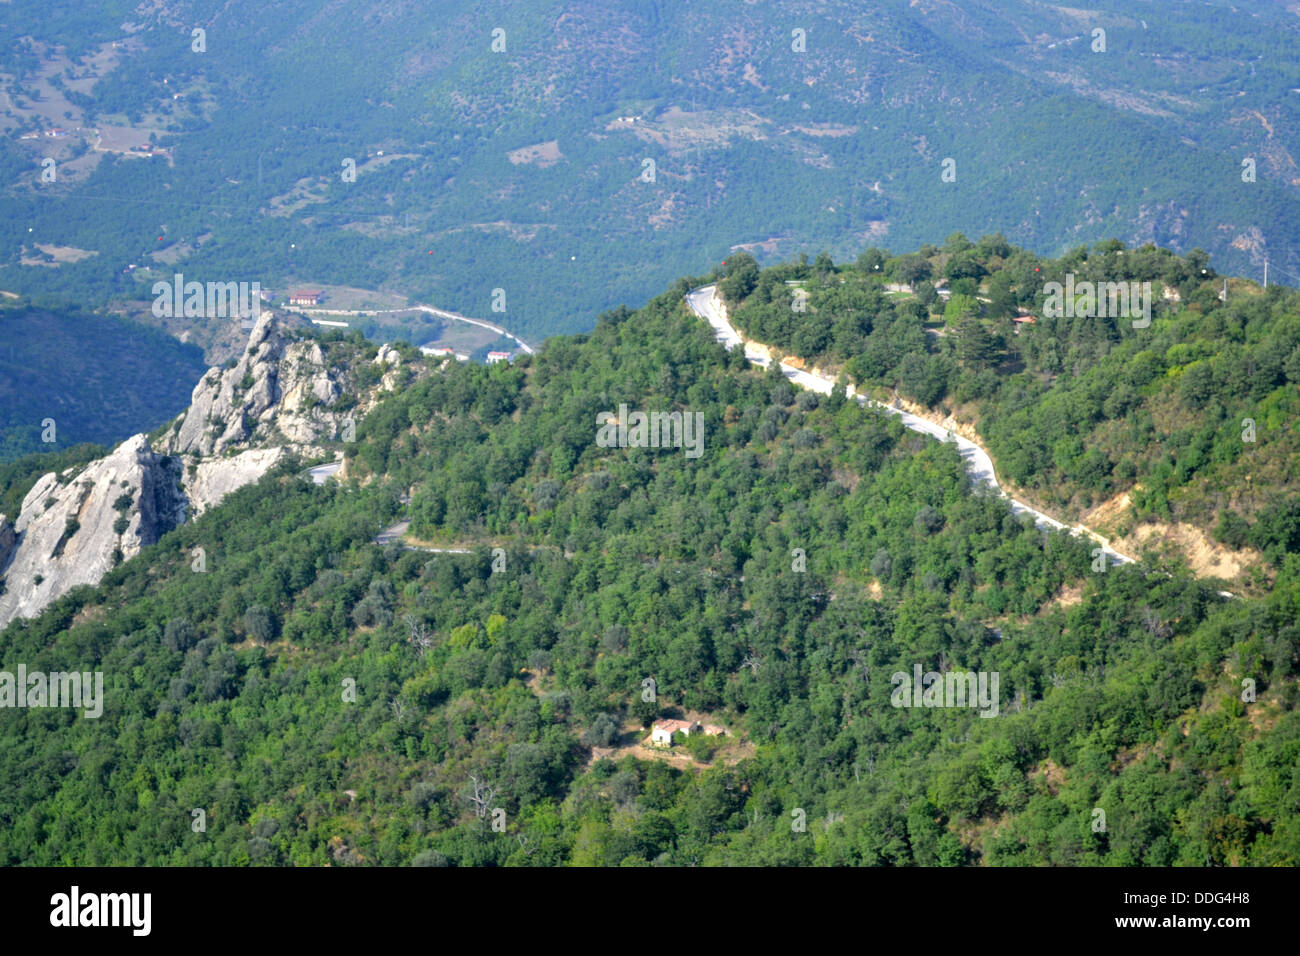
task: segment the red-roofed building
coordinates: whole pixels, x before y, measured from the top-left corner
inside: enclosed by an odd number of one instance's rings
[[[673,734],[679,732],[688,737],[693,731],[698,733],[702,729],[698,723],[686,720],[668,719],[655,722],[652,727],[652,744],[671,747]]]
[[[324,292],[317,290],[302,290],[291,292],[289,299],[290,305],[309,306],[317,306]]]

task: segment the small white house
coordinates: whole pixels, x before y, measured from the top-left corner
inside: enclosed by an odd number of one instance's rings
[[[652,744],[659,746],[671,746],[673,734],[679,732],[688,737],[693,732],[700,732],[703,728],[697,723],[685,720],[669,719],[655,722],[652,727]]]

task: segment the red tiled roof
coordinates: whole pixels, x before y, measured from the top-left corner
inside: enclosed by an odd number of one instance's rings
[[[693,725],[691,721],[672,719],[655,722],[654,728],[666,731],[670,733],[689,729]]]

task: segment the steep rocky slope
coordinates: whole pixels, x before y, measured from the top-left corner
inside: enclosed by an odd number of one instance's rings
[[[230,368],[210,368],[193,390],[191,406],[154,441],[141,433],[120,444],[112,453],[79,469],[44,474],[28,492],[15,519],[0,515],[0,571],[5,589],[0,596],[0,628],[18,617],[30,617],[75,586],[95,583],[116,564],[131,557],[182,522],[198,516],[238,488],[256,481],[288,456],[320,457],[329,453],[324,443],[348,438],[348,430],[376,401],[376,388],[359,395],[349,368],[330,366],[319,342],[299,338],[295,331],[304,323],[269,312],[262,313],[239,360]],[[399,357],[392,349],[382,348],[375,361],[387,368],[379,388],[393,389]]]
[[[0,622],[35,614],[47,604],[76,585],[95,584],[116,562],[131,557],[185,519],[186,502],[178,487],[179,470],[174,463],[155,453],[141,434],[121,443],[111,454],[80,469],[43,475],[25,497],[17,520],[10,526],[0,518],[6,534],[13,542],[4,580],[7,588],[0,598]]]
[[[275,320],[264,313],[251,332],[244,352],[232,368],[210,368],[194,389],[189,409],[167,430],[158,445],[165,453],[182,457],[186,462],[182,487],[196,514],[218,503],[226,494],[257,479],[290,453],[320,457],[326,450],[318,443],[340,438],[351,413],[334,409],[342,395],[341,372],[328,369],[319,342],[295,340],[292,330],[298,320]]]

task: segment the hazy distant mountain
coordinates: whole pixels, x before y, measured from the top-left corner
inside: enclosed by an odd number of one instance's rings
[[[206,367],[200,350],[153,329],[114,317],[30,308],[0,311],[0,456],[0,461],[31,453],[64,450],[83,441],[111,445],[136,432],[153,430],[187,406],[193,386]]]
[[[679,274],[711,267],[739,243],[776,258],[825,248],[841,259],[871,244],[907,250],[960,229],[972,237],[999,230],[1012,242],[1048,255],[1105,237],[1211,251],[1216,269],[1258,277],[1267,255],[1276,282],[1300,276],[1300,173],[1297,164],[1300,17],[1281,3],[1095,3],[1087,9],[1023,0],[662,4],[621,0],[334,4],[296,0],[275,5],[172,2],[156,8],[0,5],[0,31],[19,38],[0,60],[0,178],[4,184],[0,289],[148,302],[150,281],[180,269],[193,278],[386,289],[500,321],[526,337],[586,328],[599,308],[642,301]],[[55,158],[55,182],[42,182],[42,159]]]

